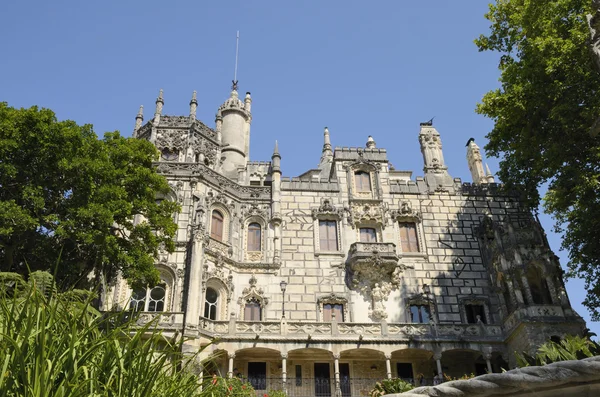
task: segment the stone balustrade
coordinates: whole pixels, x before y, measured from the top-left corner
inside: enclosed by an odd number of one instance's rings
[[[426,340],[482,340],[499,341],[503,339],[502,327],[498,325],[470,324],[424,324],[388,323],[384,322],[376,323],[315,322],[273,321],[249,322],[232,319],[228,321],[215,321],[203,318],[200,322],[202,332],[210,336],[218,336],[225,339],[229,337],[236,338],[253,338],[257,335],[264,337],[272,336],[277,337],[281,336],[304,339],[309,337],[317,339],[352,340],[360,339],[391,340],[421,339]]]
[[[152,322],[154,326],[158,329],[171,331],[182,330],[183,322],[184,312],[140,312],[135,319],[135,325],[140,326],[144,326]]]

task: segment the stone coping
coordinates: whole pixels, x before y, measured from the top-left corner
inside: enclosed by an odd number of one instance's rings
[[[554,363],[543,366],[532,366],[511,370],[503,373],[482,375],[472,379],[446,382],[437,386],[428,386],[416,388],[408,392],[387,395],[401,397],[420,397],[424,396],[437,397],[483,397],[517,395],[534,395],[546,390],[559,389],[600,382],[600,356],[580,360],[566,361]]]

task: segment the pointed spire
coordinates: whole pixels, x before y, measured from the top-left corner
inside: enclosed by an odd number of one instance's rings
[[[136,136],[137,138],[137,132],[141,126],[143,121],[143,105],[140,105],[140,107],[135,119],[136,119],[133,134],[134,139]]]
[[[163,96],[163,89],[160,89],[159,94],[159,95],[156,100],[156,105],[154,119],[154,125],[156,126],[159,124],[160,120],[160,116],[161,116],[164,103]]]
[[[274,150],[272,156],[272,168],[273,172],[277,172],[281,173],[280,163],[281,161],[281,157],[279,153],[278,142],[276,139]]]
[[[486,178],[488,183],[495,183],[495,179],[493,175],[490,170],[489,166],[486,162],[485,166],[486,168]]]
[[[325,127],[324,130],[324,143],[322,151],[324,154],[327,153],[327,155],[332,155],[332,148],[330,140],[330,135],[329,131],[327,127]]]
[[[322,173],[328,173],[332,163],[333,159],[333,153],[331,144],[329,131],[326,126],[324,129],[324,142],[322,151],[322,155],[320,160],[318,168],[322,170]]]
[[[190,102],[190,116],[189,116],[191,120],[195,120],[196,119],[196,115],[197,105],[198,104],[197,99],[197,93],[194,89],[193,93],[192,98]]]

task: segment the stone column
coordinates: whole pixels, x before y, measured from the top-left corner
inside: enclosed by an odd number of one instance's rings
[[[281,353],[282,363],[282,388],[287,395],[287,360],[288,354],[286,353]]]
[[[335,395],[337,396],[341,396],[340,374],[339,369],[339,362],[340,354],[336,353],[332,356],[334,356],[334,364],[335,384]]]
[[[521,279],[523,287],[523,293],[528,303],[528,305],[533,305],[534,303],[533,299],[529,285],[526,275],[522,275]]]
[[[562,304],[561,303],[560,297],[555,286],[553,278],[551,275],[545,277],[546,282],[550,293],[551,299],[553,304],[558,305]]]
[[[488,351],[484,353],[483,356],[486,361],[486,362],[488,373],[493,373],[493,370],[491,362],[492,355],[491,351]]]
[[[437,353],[434,353],[433,357],[436,362],[437,372],[440,377],[443,377],[443,373],[442,366],[441,362],[442,354],[441,352]]]
[[[272,216],[271,222],[273,227],[274,234],[273,239],[273,262],[278,265],[281,261],[281,225],[282,221],[281,210],[281,174],[282,174],[280,166],[281,162],[281,157],[278,150],[278,145],[276,140],[274,151],[272,155],[272,200],[271,204]]]
[[[198,228],[195,232],[191,256],[188,289],[186,312],[186,327],[197,328],[199,324],[201,307],[202,279],[203,240],[203,235]]]
[[[233,377],[233,373],[234,363],[235,353],[228,353],[229,364],[228,369],[228,374],[227,372],[228,378],[232,378]]]
[[[386,355],[385,353],[386,366],[386,370],[387,378],[390,379],[392,378],[391,363],[391,354],[387,353]]]

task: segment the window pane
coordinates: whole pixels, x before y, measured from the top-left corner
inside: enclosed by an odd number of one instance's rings
[[[486,319],[483,305],[479,305],[475,304],[474,305],[468,304],[469,305],[465,305],[465,308],[467,320],[468,323],[473,323],[473,324],[477,323],[477,318],[479,315],[479,317],[483,323],[486,323]]]
[[[212,212],[211,223],[211,237],[220,241],[222,241],[223,237],[223,220],[224,220],[223,216],[219,211],[215,210]]]
[[[146,294],[147,292],[145,288],[143,289],[137,289],[132,292],[132,294],[129,306],[130,310],[139,311],[143,311],[145,308]]]
[[[148,308],[147,310],[151,312],[159,312],[164,310],[165,296],[165,285],[160,285],[155,287],[150,290],[149,297]]]
[[[366,172],[362,171],[359,171],[355,172],[355,184],[357,192],[369,192],[371,191],[371,187],[370,174]]]
[[[331,321],[331,315],[332,309],[331,304],[324,304],[323,307],[323,321]]]
[[[360,231],[360,241],[363,242],[369,243],[370,242],[377,242],[376,230],[373,228],[361,228]]]
[[[335,304],[334,306],[334,310],[336,321],[340,322],[344,322],[343,307],[343,305],[341,304]]]
[[[410,306],[411,318],[411,322],[414,323],[418,323],[419,321],[419,311],[418,307],[419,306],[414,305]]]
[[[417,235],[416,224],[411,222],[399,222],[401,248],[403,252],[418,252],[420,251],[418,243],[418,239]]]
[[[212,320],[216,320],[217,315],[218,295],[217,291],[212,288],[207,288],[205,295],[205,304],[204,317]]]
[[[257,223],[253,223],[248,226],[248,230],[247,251],[261,251],[261,226]]]
[[[338,251],[337,234],[337,225],[336,221],[325,220],[321,220],[319,223],[319,242],[321,251]]]
[[[430,321],[430,311],[428,306],[422,305],[420,307],[421,323],[429,323]]]

